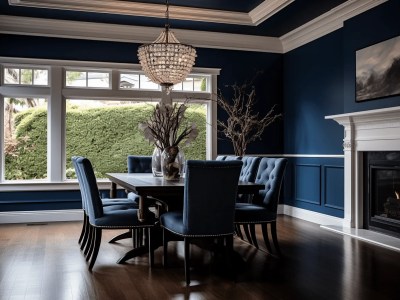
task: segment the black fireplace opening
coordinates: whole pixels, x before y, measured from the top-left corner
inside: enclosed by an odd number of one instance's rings
[[[364,227],[368,229],[385,233],[393,236],[400,237],[400,151],[394,152],[367,152],[365,156],[365,168],[367,175],[364,180],[366,189],[367,201],[364,206]]]

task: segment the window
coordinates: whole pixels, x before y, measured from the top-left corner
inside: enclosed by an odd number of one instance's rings
[[[4,174],[5,180],[16,180],[43,179],[47,178],[47,100],[39,98],[5,98],[4,104],[4,138],[5,170]]]
[[[66,178],[71,179],[76,177],[71,161],[71,157],[77,155],[88,157],[94,166],[97,178],[105,178],[105,172],[126,172],[126,157],[131,154],[142,155],[151,155],[154,148],[143,136],[138,129],[138,125],[149,118],[156,102],[132,101],[87,100],[77,100],[67,99],[66,104]],[[199,130],[199,135],[193,143],[182,149],[187,159],[206,159],[206,128],[207,104],[189,104],[185,114],[189,123],[195,123]]]
[[[65,87],[77,87],[98,88],[110,88],[110,72],[90,71],[68,70],[65,73]]]
[[[3,75],[0,84],[0,121],[2,125],[0,132],[0,185],[6,183],[18,190],[21,182],[35,186],[39,181],[41,190],[53,189],[57,182],[57,188],[63,188],[63,181],[77,178],[71,163],[71,155],[86,155],[92,162],[99,179],[104,178],[106,172],[126,172],[126,158],[128,154],[151,155],[155,147],[146,141],[138,128],[138,123],[147,120],[153,110],[154,105],[160,101],[175,101],[181,104],[188,97],[194,99],[211,99],[211,78],[219,73],[206,68],[207,74],[193,74],[174,91],[184,91],[184,93],[175,93],[172,100],[162,92],[160,86],[151,82],[140,70],[140,66],[90,62],[68,62],[69,66],[65,66],[63,61],[0,58],[0,67]],[[216,131],[210,125],[215,114],[215,103],[207,100],[192,100],[186,112],[186,117],[197,125],[199,134],[195,142],[182,148],[186,159],[210,159],[215,148],[211,144],[216,138]]]
[[[209,91],[209,78],[206,76],[199,76],[191,75],[193,76],[188,76],[184,81],[173,86],[173,90],[178,91],[188,91],[201,92],[205,92]]]
[[[119,84],[120,89],[133,89],[154,90],[160,90],[160,86],[159,85],[152,82],[150,80],[146,75],[138,73],[121,73],[120,76],[120,86]]]
[[[4,67],[4,84],[9,85],[25,85],[44,86],[48,86],[48,69],[27,68],[9,67]]]

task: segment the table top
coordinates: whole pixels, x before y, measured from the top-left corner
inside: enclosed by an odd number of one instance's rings
[[[156,177],[149,173],[107,173],[106,175],[111,181],[128,190],[137,192],[140,195],[150,195],[155,196],[159,194],[165,195],[166,194],[182,194],[184,189],[184,178],[180,178],[176,180],[166,180],[162,177]],[[264,185],[239,181],[238,184],[238,193],[243,194],[253,194],[264,188]]]

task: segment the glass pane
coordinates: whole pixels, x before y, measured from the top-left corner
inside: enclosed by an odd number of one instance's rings
[[[189,77],[187,78],[183,81],[183,91],[193,91],[193,78]]]
[[[140,89],[146,89],[159,90],[159,85],[154,83],[146,76],[141,74],[140,77]]]
[[[207,77],[195,77],[194,80],[194,91],[204,91],[202,92],[208,91],[207,86]]]
[[[21,69],[21,84],[30,85],[32,84],[32,76],[33,70],[31,69]]]
[[[127,73],[125,74],[120,74],[120,88],[123,89],[139,89],[139,74],[131,74]]]
[[[180,91],[182,91],[183,86],[182,88],[182,82],[181,82],[179,83],[178,83],[173,86],[173,90]]]
[[[139,123],[143,122],[149,118],[153,110],[154,104],[141,102],[129,101],[85,100],[74,100],[66,100],[66,178],[76,178],[75,172],[71,162],[71,156],[84,156],[90,159],[95,169],[97,178],[106,178],[105,173],[110,172],[127,172],[127,155],[133,154],[138,155],[152,155],[154,148],[143,136],[142,132],[138,128]]]
[[[108,88],[110,87],[110,83],[109,78],[110,77],[108,72],[88,72],[88,87],[104,88]]]
[[[19,84],[19,71],[21,71],[17,68],[4,68],[4,83],[7,84]]]
[[[74,71],[66,71],[66,86],[75,87],[86,87],[86,72]]]
[[[47,100],[35,98],[5,98],[4,113],[4,137],[5,141],[4,145],[5,161],[5,180],[18,180],[43,179],[47,178]]]
[[[199,132],[199,133],[195,140],[187,146],[183,146],[184,155],[186,160],[191,159],[202,160],[206,159],[206,142],[207,108],[207,104],[187,103],[188,108],[185,113],[185,116],[188,120],[189,124],[195,123]]]
[[[34,72],[34,80],[33,84],[36,85],[42,85],[47,86],[48,84],[48,70],[42,69],[35,69]]]

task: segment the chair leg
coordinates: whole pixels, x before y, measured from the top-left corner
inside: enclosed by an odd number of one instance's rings
[[[95,232],[95,227],[91,226],[91,233],[90,244],[88,248],[89,249],[85,249],[86,260],[89,261],[90,257],[92,256],[93,250],[95,246],[95,237],[96,239]]]
[[[146,240],[147,238],[147,242],[149,249],[149,266],[150,268],[153,267],[154,263],[154,250],[151,241],[151,227],[149,227],[148,230]]]
[[[252,240],[253,245],[258,249],[259,248],[256,235],[255,232],[255,224],[249,224],[249,227]]]
[[[90,235],[90,226],[89,222],[88,217],[89,216],[85,215],[85,221],[86,219],[85,226],[85,231],[82,243],[80,249],[83,250],[85,249],[88,243]]]
[[[230,235],[225,238],[226,259],[226,263],[228,267],[228,274],[232,276],[232,278],[236,283],[236,273],[234,268],[233,255],[234,255],[233,248],[233,235]]]
[[[235,231],[238,237],[243,240],[243,235],[241,231],[240,224],[235,224]]]
[[[168,258],[167,260],[168,254],[168,240],[167,236],[168,234],[166,229],[164,227],[163,230],[163,266],[166,267],[167,267],[168,263]]]
[[[97,258],[98,252],[100,247],[102,235],[102,229],[100,228],[94,228],[94,246],[93,251],[90,262],[89,266],[89,270],[91,271]]]
[[[268,251],[268,252],[272,254],[272,249],[269,241],[268,230],[268,223],[261,223],[262,231],[264,242]]]
[[[78,243],[81,244],[84,236],[85,234],[86,224],[87,220],[86,215],[84,212],[83,223],[81,233],[79,238]]]
[[[279,245],[277,237],[276,225],[276,221],[275,221],[271,223],[271,232],[274,245],[274,246],[279,257],[283,256],[282,255]]]
[[[247,239],[250,244],[253,244],[249,230],[249,228],[248,224],[243,224],[244,231]]]
[[[132,230],[130,230],[126,232],[118,235],[112,238],[109,242],[109,243],[113,243],[120,240],[125,239],[131,238],[132,236]]]
[[[88,253],[90,248],[91,248],[91,246],[93,242],[93,228],[90,224],[88,230],[88,239],[83,252],[86,257]]]
[[[189,286],[190,284],[190,239],[186,237],[184,239],[184,257],[185,275],[186,285]]]

